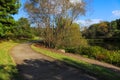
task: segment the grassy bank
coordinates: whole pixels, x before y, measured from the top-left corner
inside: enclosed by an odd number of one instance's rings
[[[31,49],[35,49],[34,50],[43,54],[47,56],[49,56],[53,58],[67,63],[71,65],[84,70],[89,73],[93,74],[101,78],[103,79],[101,80],[113,80],[114,79],[115,80],[119,80],[120,78],[119,74],[118,74],[107,69],[106,68],[95,65],[90,64],[76,59],[72,57],[70,57],[57,53],[51,51],[46,49],[35,47],[34,45],[30,46],[33,48]]]
[[[17,71],[15,67],[16,66],[13,60],[9,54],[9,50],[18,43],[14,43],[13,41],[9,41],[7,42],[0,42],[0,80],[11,80],[11,78],[12,78],[16,75]]]

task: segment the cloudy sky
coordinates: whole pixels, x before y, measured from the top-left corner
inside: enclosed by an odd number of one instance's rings
[[[74,21],[76,22],[83,26],[87,26],[95,23],[99,23],[101,21],[111,21],[117,19],[119,19],[120,17],[120,0],[89,0],[91,1],[87,4],[89,4],[87,8],[88,9],[85,16],[81,16],[78,20]],[[24,9],[23,11],[21,7],[19,10],[19,11],[20,12],[13,17],[17,20],[21,17],[27,17],[27,16],[24,11]],[[82,0],[80,0],[71,0],[71,2],[78,2]],[[24,4],[25,0],[21,0],[22,5]]]

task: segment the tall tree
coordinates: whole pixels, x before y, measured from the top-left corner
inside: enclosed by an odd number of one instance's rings
[[[17,39],[20,38],[18,39],[27,38],[32,38],[32,27],[31,29],[30,24],[27,18],[20,18],[17,22],[17,26],[15,27],[14,32],[16,34],[14,34]],[[34,35],[34,34],[33,33],[33,35]]]
[[[12,32],[10,31],[13,25],[15,25],[16,22],[15,21],[12,16],[13,15],[17,13],[18,11],[19,6],[20,8],[19,0],[0,0],[0,37],[5,37],[3,36],[10,35],[8,34]]]
[[[45,40],[45,42],[49,44],[50,47],[51,41],[53,41],[54,29],[59,26],[61,25],[56,24],[56,21],[60,22],[60,20],[61,22],[63,18],[70,19],[70,21],[71,21],[69,25],[67,25],[68,26],[70,26],[75,19],[79,17],[77,16],[84,15],[86,10],[85,9],[86,5],[85,4],[85,0],[76,1],[70,0],[27,0],[27,2],[25,4],[25,10],[28,12],[29,18],[31,21],[33,23],[39,26],[42,26],[42,28],[44,27],[43,37]],[[61,26],[63,29],[64,27],[65,25],[66,27],[66,23],[65,21]]]

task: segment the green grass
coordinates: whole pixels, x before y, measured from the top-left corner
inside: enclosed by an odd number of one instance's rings
[[[9,54],[9,50],[18,43],[14,43],[13,41],[7,41],[9,42],[5,41],[7,42],[0,42],[0,80],[11,80],[11,78],[13,78],[16,74],[17,73],[16,66],[13,60]]]
[[[65,56],[65,55],[53,52],[52,51],[41,48],[35,47],[34,44],[32,45],[31,46],[32,49],[45,55],[53,58],[67,63],[68,64],[69,64],[73,66],[81,69],[89,73],[90,74],[92,74],[100,78],[102,78],[102,80],[120,80],[120,75],[114,72],[109,70],[109,69],[99,66],[87,63],[76,59],[72,57]]]

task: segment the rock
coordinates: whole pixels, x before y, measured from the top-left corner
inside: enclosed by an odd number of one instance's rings
[[[65,50],[63,49],[59,49],[58,51],[65,53]]]

